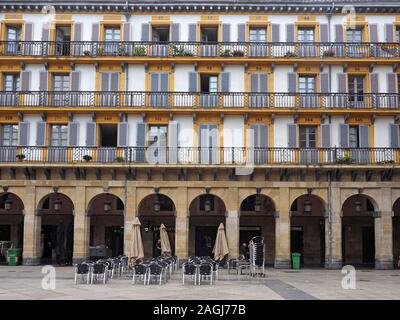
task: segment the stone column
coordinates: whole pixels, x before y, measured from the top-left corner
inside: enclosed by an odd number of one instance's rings
[[[239,245],[240,223],[240,216],[238,210],[240,206],[238,203],[238,188],[229,188],[228,193],[228,197],[226,205],[226,215],[225,228],[228,245],[229,253],[229,258],[239,258]]]
[[[279,195],[278,213],[275,219],[275,257],[274,268],[291,268],[290,247],[290,216],[289,212],[290,208],[289,199],[289,188],[280,188]]]
[[[187,201],[187,187],[179,187],[177,193],[179,196],[179,200],[175,204],[176,208],[175,227],[175,254],[180,260],[184,260],[188,258],[189,248],[189,209]]]
[[[232,258],[238,258],[239,256],[239,236],[240,220],[238,211],[234,210],[236,211],[227,211],[226,216],[226,233],[229,251],[229,257]]]
[[[332,187],[331,202],[331,222],[327,217],[326,221],[325,238],[325,268],[330,269],[340,269],[342,266],[342,234],[341,207],[340,188],[336,187]],[[329,205],[328,210],[329,212]]]
[[[86,200],[86,188],[83,186],[77,186],[75,189],[76,194],[74,202],[74,232],[73,259],[73,263],[79,263],[85,260],[89,257],[89,251],[90,229],[90,218],[87,213]]]
[[[393,232],[392,227],[391,188],[381,188],[381,203],[380,207],[382,211],[377,213],[374,221],[375,227],[375,269],[391,269],[394,267],[393,262]]]
[[[136,187],[130,187],[128,186],[127,190],[127,194],[124,213],[124,254],[128,256],[130,255],[132,236],[131,238],[132,232],[132,225],[135,218],[137,214],[137,208]]]
[[[23,265],[40,265],[40,258],[41,249],[40,251],[41,237],[41,217],[37,213],[36,206],[36,202],[35,187],[27,186],[25,189],[26,195],[26,199],[29,199],[29,201],[24,201],[24,228],[23,251]]]

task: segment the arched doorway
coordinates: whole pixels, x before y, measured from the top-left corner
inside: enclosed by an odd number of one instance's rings
[[[393,234],[393,258],[394,266],[395,268],[399,268],[400,246],[400,198],[395,201],[392,208],[393,212],[392,224]]]
[[[55,192],[54,193],[47,195],[39,202],[38,213],[41,217],[41,247],[40,251],[41,263],[45,264],[54,263],[61,265],[67,265],[72,264],[73,250],[74,215],[74,206],[72,200],[67,196],[61,193]]]
[[[256,194],[247,197],[242,202],[240,208],[240,224],[239,245],[247,243],[255,236],[263,236],[265,244],[265,260],[266,264],[274,265],[275,256],[275,221],[274,217],[275,211],[275,205],[271,198],[261,194]]]
[[[290,220],[291,232],[290,237],[291,253],[297,252],[301,254],[301,264],[310,267],[323,267],[325,260],[325,206],[322,200],[318,197],[311,194],[299,196],[292,204],[290,210],[291,215]]]
[[[165,225],[168,233],[171,246],[172,254],[173,256],[175,253],[175,206],[172,200],[168,196],[161,194],[153,194],[144,198],[140,203],[138,209],[138,213],[141,224],[142,237],[144,249],[145,258],[151,258],[159,256],[160,253],[156,246],[157,242],[160,237],[159,229],[161,224]]]
[[[212,252],[215,242],[218,227],[221,222],[225,225],[226,219],[225,212],[226,214],[226,208],[224,203],[218,196],[211,194],[205,194],[197,197],[190,203],[189,210],[189,256],[212,256]]]
[[[24,214],[23,216],[24,205],[21,199],[17,195],[8,192],[0,193],[0,264],[4,264],[7,263],[7,251],[9,247],[11,247],[23,249],[23,232]]]
[[[360,194],[351,196],[343,203],[342,210],[342,255],[344,264],[349,264],[357,266],[366,266],[373,267],[375,260],[375,237],[374,216],[375,208],[370,198],[364,195]]]
[[[89,242],[90,246],[89,251],[89,255],[91,259],[96,259],[123,255],[124,251],[124,204],[120,198],[110,193],[104,193],[94,197],[89,203],[88,210],[88,214],[90,218],[90,238]]]

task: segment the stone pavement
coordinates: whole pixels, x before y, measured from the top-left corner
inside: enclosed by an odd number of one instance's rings
[[[140,284],[132,285],[130,279],[113,279],[105,285],[101,284],[90,285],[82,284],[74,285],[72,267],[56,267],[56,290],[43,290],[41,284],[42,280],[45,275],[41,273],[42,267],[17,266],[17,267],[0,266],[0,299],[60,299],[64,300],[69,299],[176,299],[180,300],[189,299],[282,299],[300,300],[309,299],[400,299],[400,270],[357,270],[356,290],[344,290],[341,286],[343,276],[340,270],[304,269],[299,271],[289,270],[266,269],[267,277],[255,279],[244,276],[228,275],[226,270],[221,270],[219,280],[212,286],[206,284],[199,286],[194,286],[188,283],[183,286],[180,269],[166,285],[160,286],[156,285],[144,286]]]

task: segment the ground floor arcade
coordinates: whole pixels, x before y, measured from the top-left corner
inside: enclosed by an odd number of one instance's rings
[[[211,255],[219,222],[224,223],[231,257],[238,257],[240,245],[247,242],[254,236],[264,236],[266,245],[265,264],[279,268],[289,268],[292,252],[301,253],[301,263],[307,267],[337,268],[344,264],[381,268],[397,267],[400,254],[400,190],[398,181],[326,181],[290,181],[253,179],[247,181],[210,179],[201,181],[157,179],[147,180],[87,180],[3,180],[0,192],[0,241],[11,241],[14,247],[22,247],[24,264],[56,263],[65,264],[93,257],[129,254],[132,222],[137,215],[141,223],[145,257],[152,257],[160,254],[157,245],[160,224],[165,224],[169,235],[173,253],[183,259],[193,255]]]

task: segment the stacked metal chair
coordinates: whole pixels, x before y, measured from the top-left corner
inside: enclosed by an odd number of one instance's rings
[[[259,277],[257,276],[265,277],[265,270],[264,266],[265,262],[265,248],[264,237],[257,236],[252,238],[249,244],[250,262],[250,275],[253,277]]]

